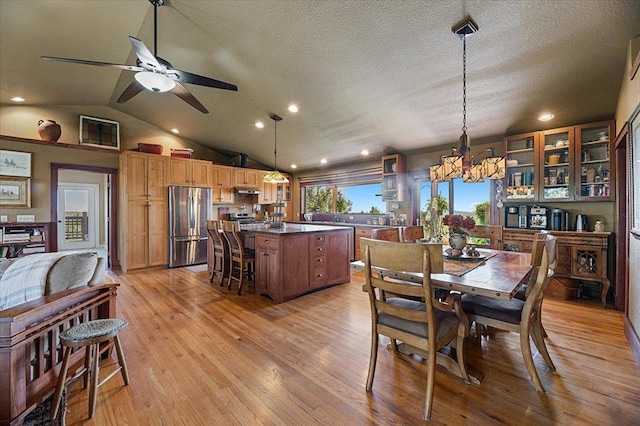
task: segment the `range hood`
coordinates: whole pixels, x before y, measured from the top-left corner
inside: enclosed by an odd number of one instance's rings
[[[237,193],[240,194],[257,195],[263,193],[259,189],[247,187],[237,187],[235,188]]]

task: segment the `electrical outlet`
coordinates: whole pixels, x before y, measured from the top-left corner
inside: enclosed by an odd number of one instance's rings
[[[17,217],[16,221],[19,222],[35,222],[35,215],[17,215]]]
[[[1,215],[0,218],[0,222],[8,222],[8,216],[6,215]]]

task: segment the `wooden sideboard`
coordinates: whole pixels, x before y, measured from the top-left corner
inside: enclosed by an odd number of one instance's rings
[[[607,261],[608,257],[608,243],[611,233],[606,232],[548,231],[557,238],[557,248],[558,260],[554,275],[557,277],[598,282],[602,284],[601,300],[604,307],[606,305],[606,297],[611,284],[608,275]],[[504,250],[530,252],[532,247],[533,234],[539,232],[535,230],[504,228],[503,233],[503,244]]]

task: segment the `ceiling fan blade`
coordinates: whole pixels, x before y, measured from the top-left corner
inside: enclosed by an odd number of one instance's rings
[[[124,103],[126,102],[139,93],[144,90],[144,86],[134,79],[130,85],[124,90],[116,102],[119,103]]]
[[[135,37],[129,36],[130,41],[135,52],[139,60],[150,67],[156,68],[159,71],[164,69],[153,54],[149,50],[143,42]]]
[[[176,86],[171,90],[175,95],[179,97],[187,103],[200,111],[205,114],[209,113],[209,111],[189,92],[180,82],[176,81]]]
[[[45,60],[65,62],[73,63],[77,64],[97,66],[110,67],[122,69],[132,71],[144,71],[144,69],[140,67],[136,66],[132,66],[124,64],[118,64],[103,62],[92,61],[76,59],[45,56],[41,56],[41,59]]]
[[[175,75],[176,78],[182,83],[186,83],[221,89],[235,91],[239,90],[237,86],[232,84],[210,78],[179,70],[173,69],[168,71],[167,75],[171,76]]]

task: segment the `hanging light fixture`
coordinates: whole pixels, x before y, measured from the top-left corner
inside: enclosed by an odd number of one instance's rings
[[[458,151],[463,158],[463,165],[465,169],[471,167],[470,146],[470,139],[466,132],[467,129],[466,124],[466,38],[478,31],[478,26],[470,18],[461,24],[456,26],[451,30],[458,35],[463,42],[463,119],[462,134],[459,139],[459,147]]]
[[[466,132],[467,129],[466,124],[466,37],[478,31],[477,25],[470,18],[460,24],[452,28],[452,31],[460,37],[463,42],[463,119],[462,134],[459,139],[459,148],[453,148],[451,156],[441,156],[441,163],[430,167],[430,175],[432,182],[450,181],[452,179],[461,177],[465,178],[465,182],[476,182],[484,180],[483,170],[479,166],[472,170],[473,163],[473,159],[471,155],[470,139]]]
[[[282,117],[275,114],[271,114],[270,117],[274,122],[274,170],[266,174],[263,179],[263,182],[267,183],[276,184],[288,183],[289,181],[286,177],[279,172],[277,168],[277,122],[282,121]]]

